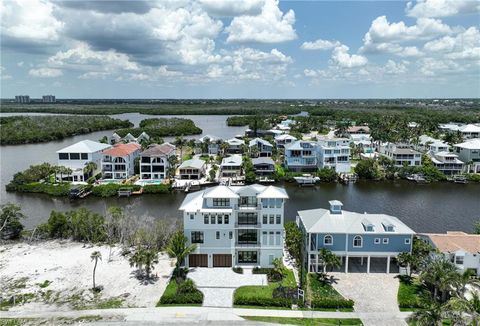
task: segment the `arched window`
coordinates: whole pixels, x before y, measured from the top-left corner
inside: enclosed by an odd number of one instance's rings
[[[164,163],[163,159],[159,157],[155,157],[152,161],[152,163]]]
[[[332,245],[333,243],[333,237],[330,235],[326,235],[324,238],[324,245]]]
[[[125,163],[125,160],[121,157],[117,157],[113,159],[113,162],[116,163]]]
[[[362,247],[363,245],[363,240],[361,236],[358,235],[353,238],[353,247]]]

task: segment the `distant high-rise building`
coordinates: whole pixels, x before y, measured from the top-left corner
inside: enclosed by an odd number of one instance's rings
[[[19,96],[15,96],[15,101],[18,103],[29,103],[30,101],[30,97],[27,95],[17,95]]]
[[[54,95],[46,95],[42,96],[42,99],[43,103],[55,103],[56,101],[56,99]]]

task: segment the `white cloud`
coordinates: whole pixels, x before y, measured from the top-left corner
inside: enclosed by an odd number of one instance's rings
[[[404,47],[399,53],[395,53],[398,55],[402,57],[418,57],[423,55],[423,53],[415,46],[406,46],[408,47]]]
[[[29,71],[29,75],[34,77],[45,78],[53,78],[58,77],[63,75],[63,74],[62,70],[53,68],[43,67],[42,68],[30,69]]]
[[[11,75],[5,74],[5,70],[7,70],[2,66],[0,66],[0,80],[4,80],[11,79],[12,77]]]
[[[387,74],[392,74],[394,75],[403,74],[407,72],[407,62],[398,63],[390,59],[389,59],[383,68],[384,72]]]
[[[19,67],[23,67],[24,63],[23,61],[19,61],[21,62],[17,62],[17,66]]]
[[[480,59],[480,31],[475,27],[471,27],[453,36],[447,36],[428,42],[424,45],[424,50],[434,54],[445,54],[445,57],[451,59]]]
[[[329,50],[341,45],[341,43],[337,41],[332,41],[319,39],[313,42],[305,42],[301,45],[301,49],[308,50]]]
[[[448,60],[433,58],[425,58],[418,61],[419,69],[420,73],[426,76],[436,76],[446,74],[457,74],[466,70],[466,67],[453,60]]]
[[[333,50],[331,58],[332,62],[340,67],[345,68],[361,67],[367,64],[368,60],[367,58],[361,55],[354,55],[356,54],[351,55],[348,53],[349,47],[345,45],[342,45],[337,47]]]
[[[210,14],[217,16],[230,17],[228,16],[246,15],[244,14],[253,15],[261,14],[261,10],[266,0],[244,0],[240,1],[210,0],[199,0],[203,8]]]
[[[447,25],[442,23],[440,20],[428,18],[419,18],[415,25],[407,26],[403,21],[390,23],[385,16],[380,16],[373,20],[368,32],[364,35],[364,44],[361,49],[361,52],[380,52],[395,53],[403,51],[398,45],[392,45],[404,42],[411,41],[427,40],[435,37],[439,35],[443,35],[452,33],[452,29]],[[397,48],[392,49],[395,46]]]
[[[480,3],[476,0],[418,0],[415,4],[411,1],[407,3],[406,12],[408,16],[420,18],[421,17],[445,17],[457,15],[462,14],[467,14],[476,13],[480,12]]]
[[[295,14],[293,10],[290,10],[284,15],[278,6],[278,0],[266,0],[259,15],[246,15],[233,18],[230,25],[225,30],[228,34],[227,43],[244,43],[248,42],[263,43],[276,43],[294,40],[297,36],[293,26],[295,22]]]

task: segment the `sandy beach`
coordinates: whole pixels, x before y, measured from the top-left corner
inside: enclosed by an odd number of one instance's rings
[[[27,309],[57,309],[63,305],[66,309],[71,308],[72,302],[86,306],[112,299],[120,300],[122,306],[149,307],[155,306],[165,289],[170,275],[173,269],[173,261],[164,254],[159,254],[159,263],[154,266],[153,275],[158,276],[155,280],[146,284],[135,277],[135,268],[130,267],[128,258],[121,256],[119,248],[114,248],[110,262],[109,257],[110,248],[106,246],[94,246],[68,241],[47,241],[30,244],[26,243],[9,244],[0,246],[0,296],[5,299],[11,298],[13,294],[29,294],[32,298],[27,304],[11,306],[10,310]],[[95,296],[90,290],[92,286],[92,274],[94,263],[89,256],[94,251],[100,251],[103,259],[98,261],[96,272],[96,283],[104,288],[99,295]]]

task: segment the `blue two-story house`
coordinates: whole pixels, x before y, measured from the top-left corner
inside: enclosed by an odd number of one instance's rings
[[[309,272],[321,272],[325,267],[319,257],[319,250],[326,247],[342,259],[340,271],[351,272],[381,272],[385,273],[398,272],[398,265],[395,258],[402,252],[411,252],[413,237],[415,232],[397,218],[393,216],[382,214],[372,214],[351,212],[342,210],[343,204],[337,200],[331,200],[329,209],[317,209],[298,211],[297,224],[305,236],[304,263]]]
[[[285,154],[284,165],[288,170],[293,171],[316,171],[318,168],[318,147],[316,142],[299,140],[285,145]]]

